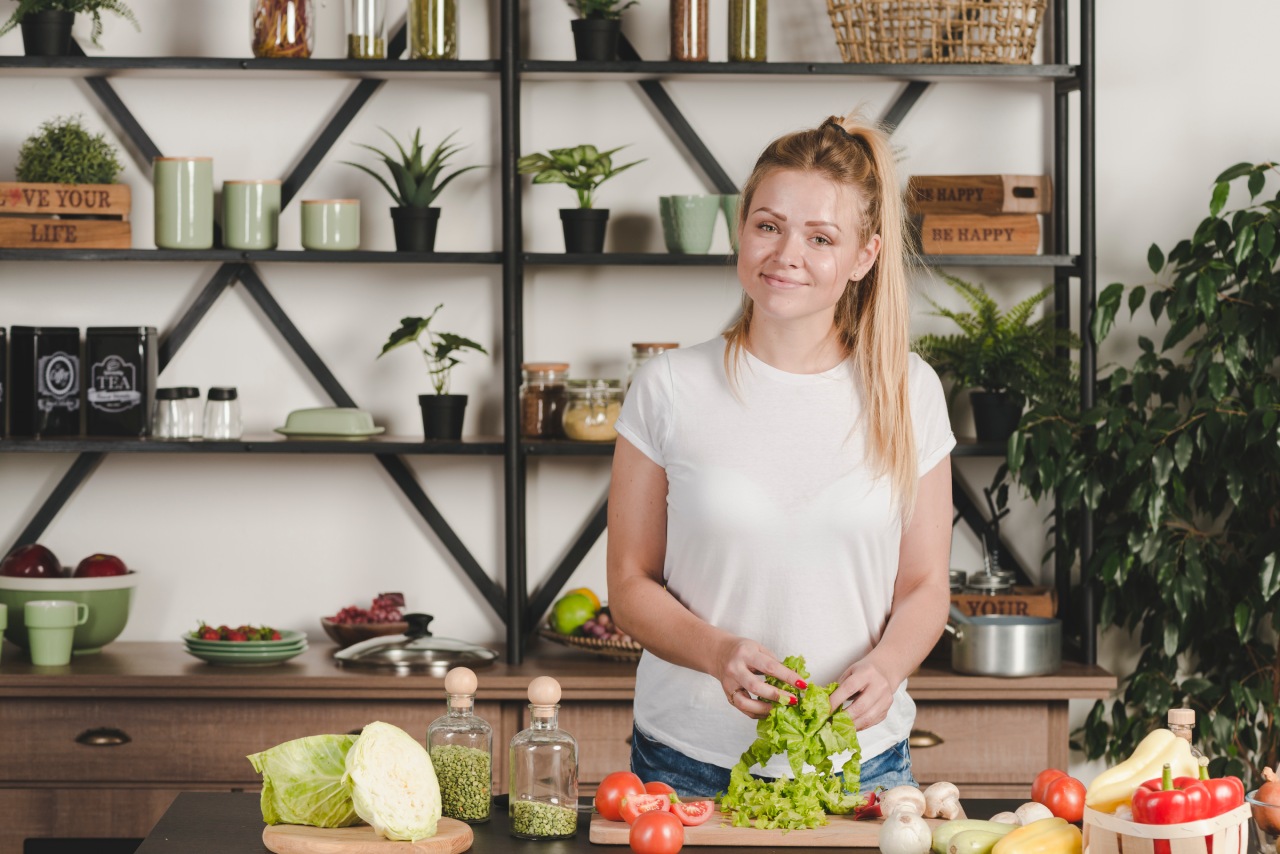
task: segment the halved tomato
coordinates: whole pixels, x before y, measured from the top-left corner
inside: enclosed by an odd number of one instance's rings
[[[607,775],[598,787],[594,801],[595,809],[606,819],[612,821],[621,821],[620,810],[621,802],[628,795],[644,794],[644,785],[639,776],[631,772],[619,771]]]
[[[620,813],[621,818],[629,824],[633,824],[638,816],[646,812],[663,811],[669,811],[672,807],[671,796],[664,794],[633,794],[625,797],[621,802]]]
[[[675,790],[667,783],[660,781],[651,781],[644,784],[646,793],[651,794],[675,794]]]
[[[678,802],[672,804],[670,810],[678,818],[684,826],[695,826],[706,822],[715,811],[715,803],[710,800],[696,800],[698,801]]]

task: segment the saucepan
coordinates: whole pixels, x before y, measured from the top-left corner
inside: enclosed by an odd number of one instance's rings
[[[967,617],[954,606],[946,629],[952,636],[951,668],[959,673],[973,675],[1011,677],[1041,676],[1055,673],[1061,666],[1062,622],[1058,619],[1038,617],[1000,615]]]

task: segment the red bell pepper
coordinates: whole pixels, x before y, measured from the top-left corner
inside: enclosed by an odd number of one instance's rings
[[[1244,785],[1240,778],[1233,776],[1228,776],[1220,778],[1212,778],[1208,776],[1207,766],[1202,765],[1200,771],[1201,775],[1199,781],[1209,792],[1211,805],[1209,816],[1211,817],[1223,814],[1243,805],[1245,790]],[[1175,786],[1179,781],[1175,780]]]
[[[1199,780],[1192,778],[1179,778],[1187,784],[1180,787],[1175,784],[1169,764],[1165,764],[1161,778],[1147,781],[1136,790],[1132,799],[1133,821],[1146,824],[1175,824],[1199,820],[1210,817],[1211,801],[1209,792]],[[1169,854],[1170,850],[1168,840],[1154,840],[1154,854]]]

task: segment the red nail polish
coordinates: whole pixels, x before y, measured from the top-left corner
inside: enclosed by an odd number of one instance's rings
[[[790,695],[788,705],[795,706],[798,701],[794,695]]]
[[[795,681],[795,685],[799,690],[804,690],[807,688],[807,684],[803,679]]]

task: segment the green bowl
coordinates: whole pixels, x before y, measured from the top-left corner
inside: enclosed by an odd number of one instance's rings
[[[24,649],[28,647],[27,631],[23,615],[25,602],[50,599],[82,602],[88,606],[88,621],[75,629],[73,641],[73,655],[93,654],[118,637],[126,625],[138,577],[135,571],[122,576],[78,578],[24,578],[0,576],[0,602],[7,606],[8,624],[3,637]]]

